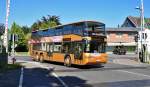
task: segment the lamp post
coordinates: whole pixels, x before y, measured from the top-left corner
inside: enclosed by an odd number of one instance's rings
[[[141,3],[140,7],[136,7],[136,10],[137,8],[140,12],[140,15],[141,23],[139,35],[140,37],[140,48],[139,46],[140,50],[138,48],[139,59],[141,56],[142,60],[142,63],[144,59],[145,60],[144,58],[145,56],[144,52],[143,41],[145,38],[142,38],[145,36],[143,34],[145,22],[144,21],[144,5],[143,0],[141,0]],[[142,41],[142,39],[143,39],[143,40]],[[144,42],[144,44],[145,44],[145,43]]]

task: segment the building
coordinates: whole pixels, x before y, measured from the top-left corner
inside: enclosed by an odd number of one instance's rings
[[[140,17],[129,16],[127,17],[126,18],[123,24],[122,23],[122,27],[129,27],[140,28],[141,26],[141,21]],[[150,18],[145,18],[145,27],[150,29]]]
[[[136,51],[138,43],[135,40],[137,36],[141,26],[141,21],[140,17],[128,16],[125,20],[121,26],[122,27],[116,28],[106,28],[107,36],[107,41],[108,45],[107,47],[107,51],[113,51],[114,47],[121,45],[123,45],[127,47],[125,48],[129,51]],[[150,30],[150,18],[145,18],[145,24],[146,28],[149,28]]]
[[[129,51],[135,51],[136,49],[137,44],[135,40],[135,35],[139,34],[138,33],[138,29],[136,28],[129,28],[125,27],[122,27],[118,28],[106,28],[107,36],[107,44],[108,42],[107,47],[107,51],[113,51],[114,47],[122,45],[126,46],[126,50]]]

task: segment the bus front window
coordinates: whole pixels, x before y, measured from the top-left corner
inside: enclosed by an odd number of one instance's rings
[[[87,43],[85,43],[85,52],[92,53],[104,53],[105,51],[105,43],[103,42],[104,43],[96,41],[95,41],[91,41]]]

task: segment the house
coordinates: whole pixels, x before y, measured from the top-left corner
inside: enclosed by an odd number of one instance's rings
[[[106,50],[109,51],[113,51],[113,50],[115,46],[124,45],[127,49],[129,51],[136,51],[138,43],[134,40],[138,38],[134,38],[137,37],[138,33],[140,30],[141,25],[141,21],[140,17],[128,16],[125,20],[121,26],[122,27],[114,28],[106,28],[107,36],[107,41],[108,45]],[[150,18],[145,18],[145,27],[149,29],[150,29]]]
[[[138,28],[131,28],[125,27],[122,27],[118,28],[106,28],[107,36],[107,49],[106,49],[108,52],[112,52],[115,47],[118,46],[124,45],[125,46],[127,51],[135,51],[137,46],[137,42],[135,40],[135,35],[139,34],[138,33],[139,28],[138,30]]]
[[[129,27],[140,28],[141,26],[141,21],[140,17],[128,16],[125,20],[121,27]],[[150,18],[145,18],[145,27],[150,29]]]

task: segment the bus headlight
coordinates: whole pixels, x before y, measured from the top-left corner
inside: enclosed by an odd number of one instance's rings
[[[88,58],[90,57],[90,53],[85,53],[85,57]]]

